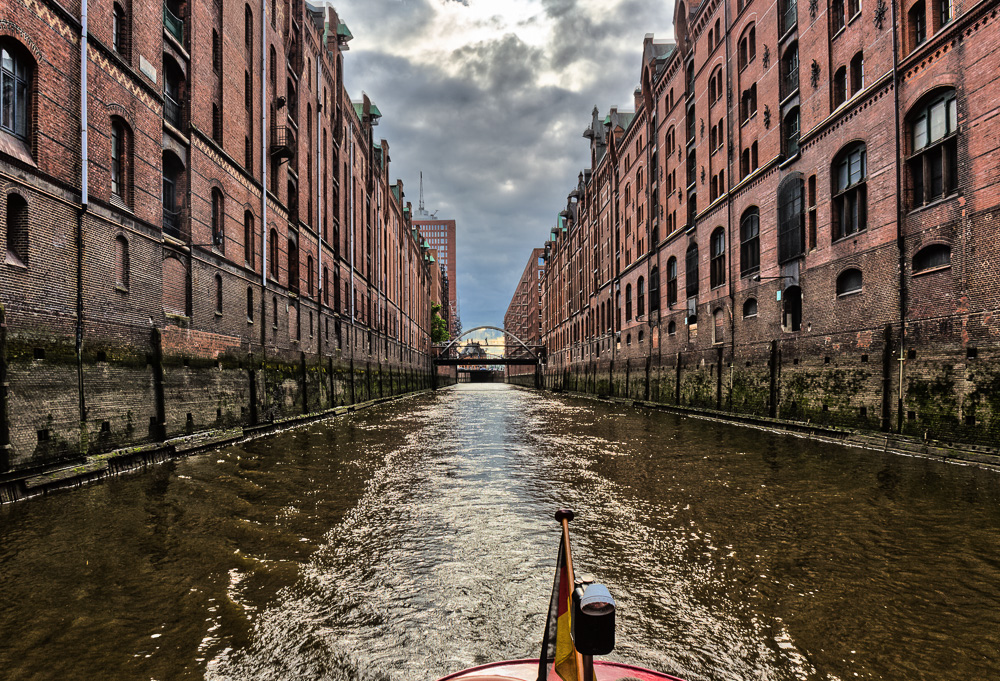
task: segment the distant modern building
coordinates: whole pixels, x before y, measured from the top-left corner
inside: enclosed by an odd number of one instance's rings
[[[545,250],[541,248],[534,248],[521,277],[504,318],[504,329],[528,345],[540,345],[543,337],[542,299],[545,269]],[[519,343],[507,336],[505,340],[505,357],[522,357],[528,354]],[[533,368],[511,366],[511,373],[533,373]]]
[[[456,247],[456,220],[437,219],[420,209],[415,216],[412,224],[418,228],[421,235],[437,253],[438,263],[445,272],[448,283],[448,294],[447,317],[449,321],[449,330],[453,338],[458,336],[461,332],[461,324],[458,304],[455,251]]]

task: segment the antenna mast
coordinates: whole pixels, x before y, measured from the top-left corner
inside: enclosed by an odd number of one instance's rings
[[[424,197],[423,184],[423,176],[421,170],[420,175],[420,180],[419,203],[419,213],[424,215],[425,209]]]

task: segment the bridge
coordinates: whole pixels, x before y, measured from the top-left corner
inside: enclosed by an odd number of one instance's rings
[[[529,345],[503,328],[487,325],[469,329],[447,343],[434,344],[433,348],[435,356],[433,362],[435,366],[455,367],[456,380],[460,372],[471,373],[488,371],[487,367],[534,366],[536,386],[540,385],[541,377],[541,368],[545,361],[545,345]],[[512,339],[517,345],[511,356],[491,356],[484,354],[462,356],[458,351],[459,341],[480,330],[492,330],[500,332],[503,337]],[[502,347],[505,354],[507,346],[505,342]],[[437,374],[435,370],[435,388]]]

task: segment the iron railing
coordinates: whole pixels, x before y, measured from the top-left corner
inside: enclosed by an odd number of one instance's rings
[[[181,230],[181,224],[182,212],[179,210],[172,210],[164,206],[163,209],[163,219],[162,230],[164,234],[179,240],[183,240],[183,234]]]
[[[164,117],[166,121],[179,130],[182,130],[183,118],[183,109],[180,103],[168,94],[164,93]]]

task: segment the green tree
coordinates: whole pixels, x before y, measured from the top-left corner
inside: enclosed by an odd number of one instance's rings
[[[451,339],[447,326],[447,322],[439,314],[442,307],[440,303],[432,303],[432,329],[431,338],[433,343],[441,343],[446,342]]]

